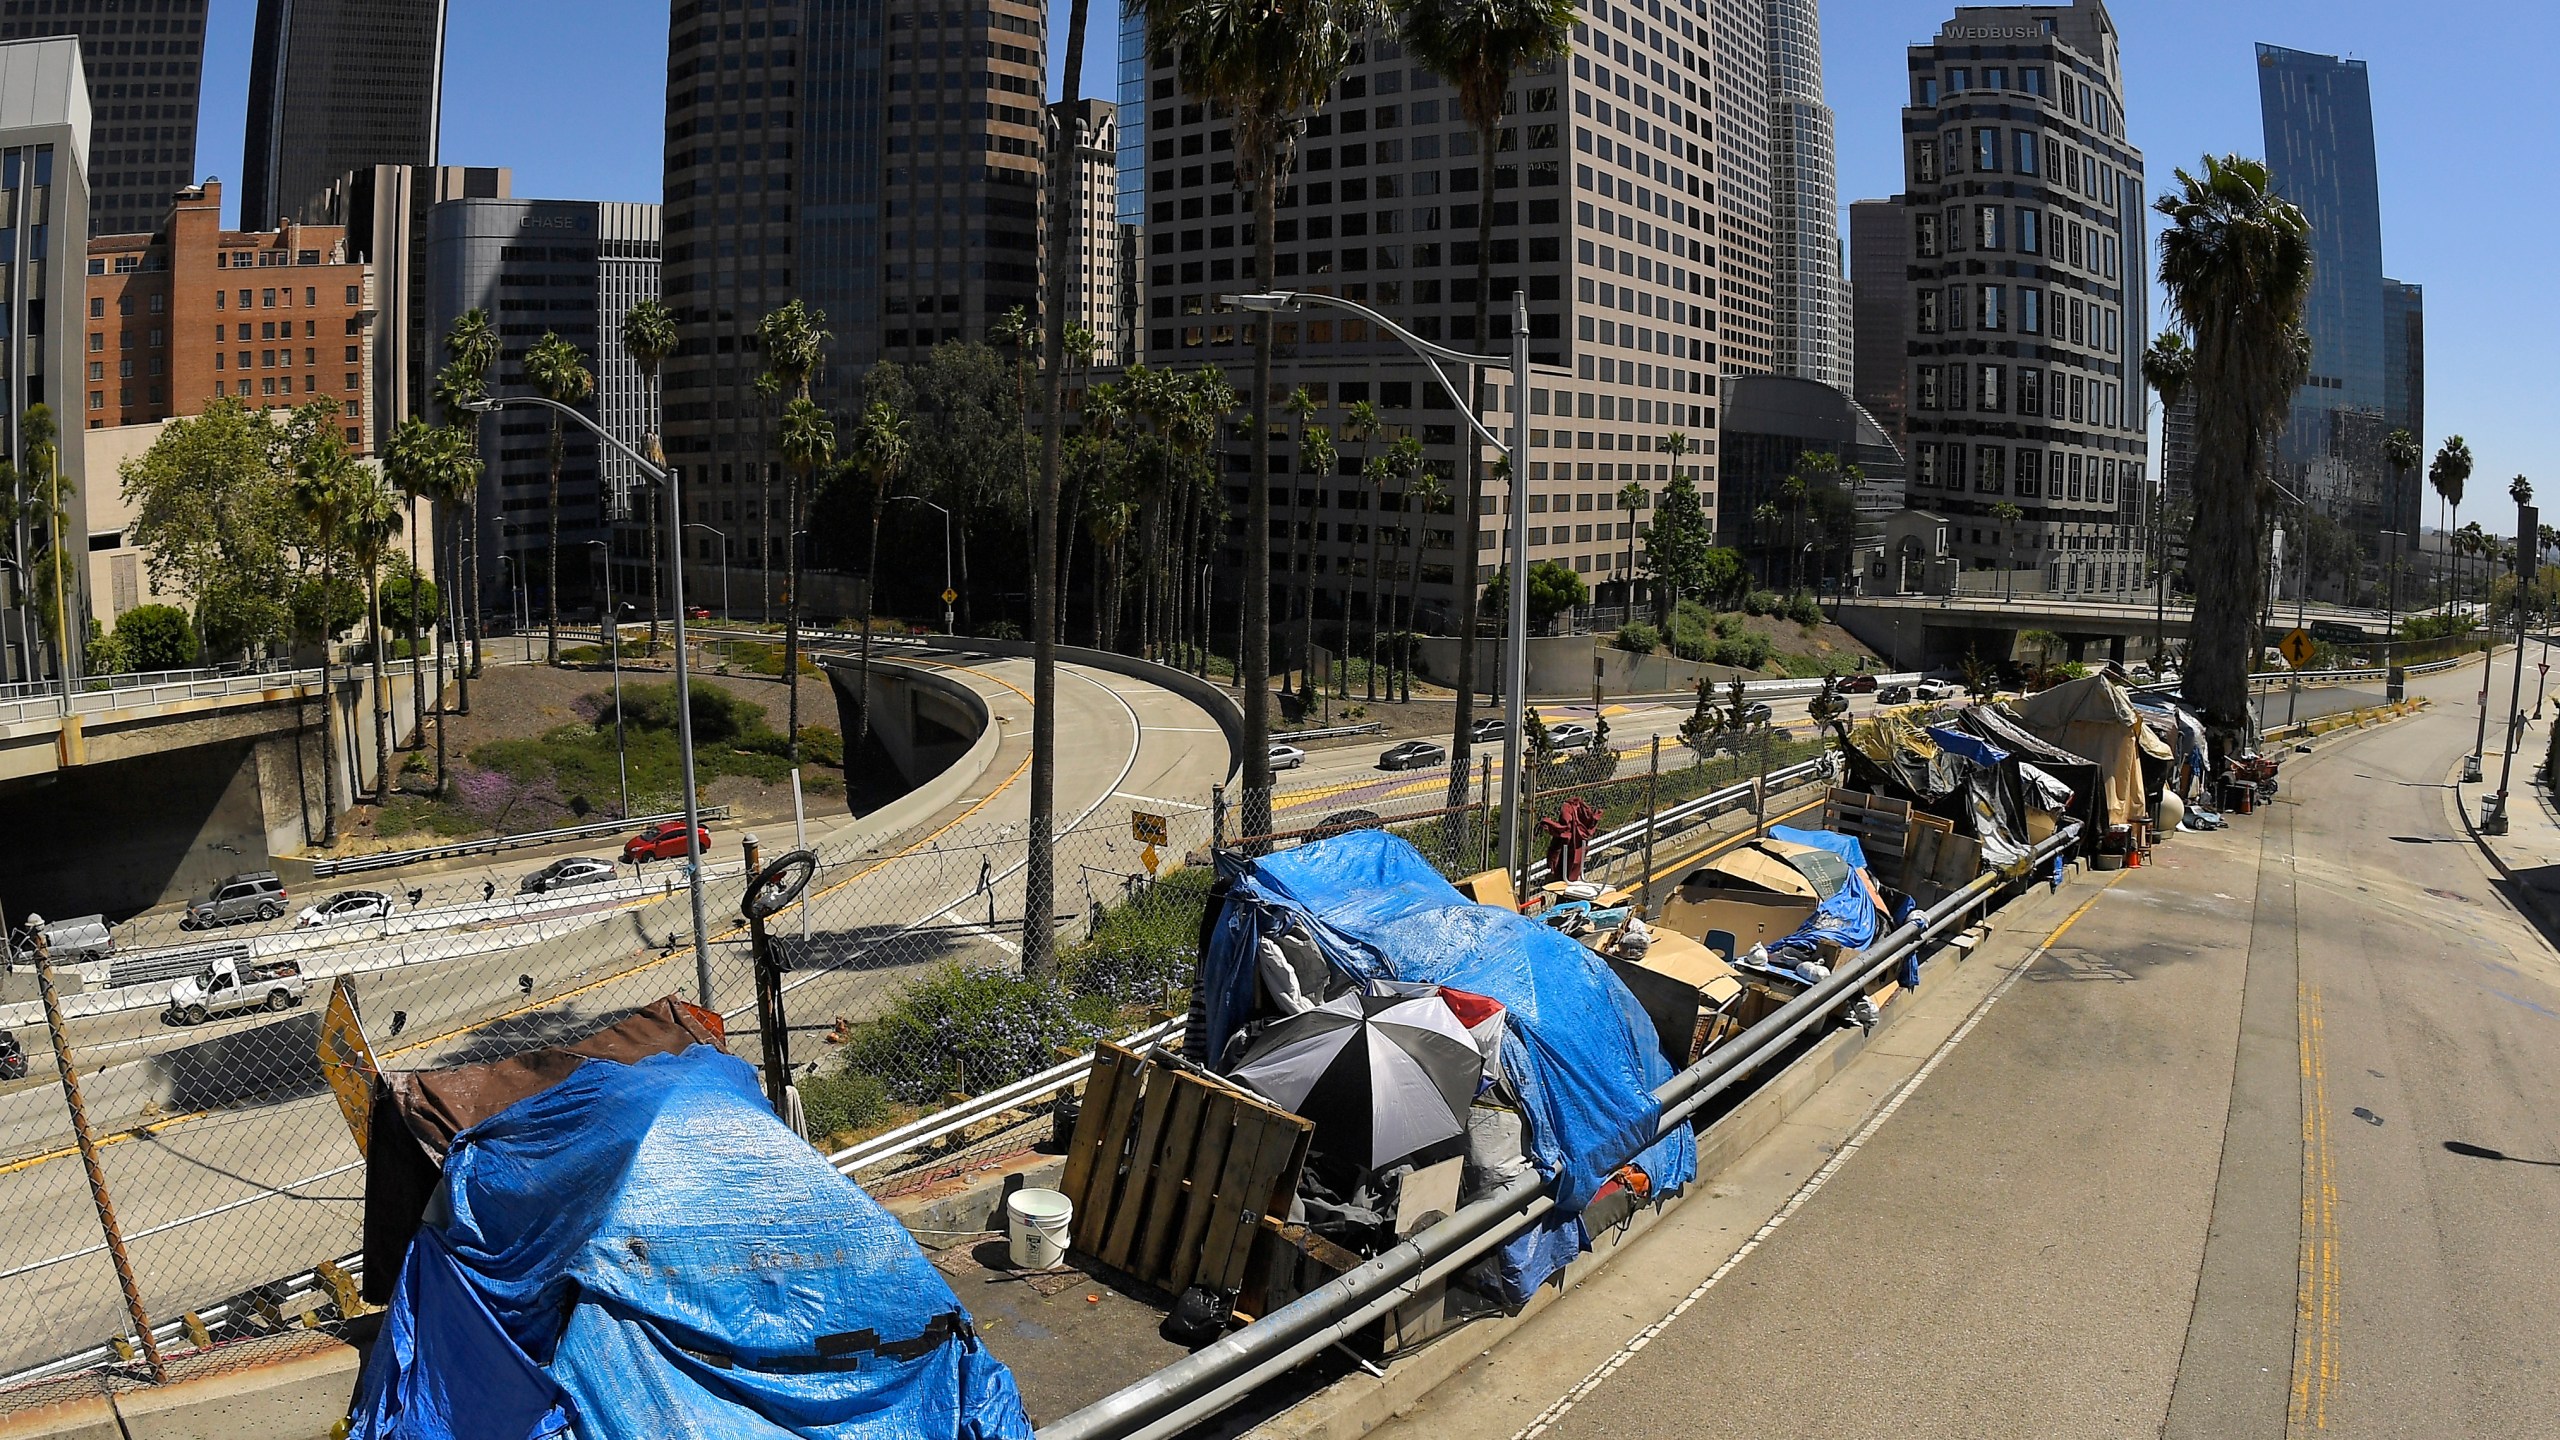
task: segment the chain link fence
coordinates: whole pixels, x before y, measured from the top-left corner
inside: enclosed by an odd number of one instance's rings
[[[160,1325],[218,1316],[217,1334],[287,1327],[306,1309],[331,1317],[328,1287],[279,1283],[360,1248],[363,1164],[317,1058],[322,1011],[342,976],[358,990],[367,1037],[385,1068],[448,1066],[577,1039],[670,992],[720,1011],[740,1058],[771,1065],[758,1033],[754,954],[739,911],[747,865],[733,837],[722,835],[706,865],[708,996],[703,994],[681,861],[601,865],[602,879],[551,890],[525,890],[522,869],[347,884],[249,907],[237,923],[182,929],[173,916],[137,916],[93,956],[67,937],[51,947],[65,1021],[57,1050],[25,962],[0,977],[0,1022],[24,1047],[24,1077],[0,1076],[0,1344],[0,1381],[133,1331],[59,1077],[73,1067],[143,1309]],[[844,828],[814,844],[819,868],[797,903],[766,921],[780,964],[788,1062],[814,1143],[832,1152],[1186,1010],[1217,846],[1266,851],[1369,825],[1403,834],[1454,879],[1498,864],[1496,767],[1483,756],[1469,768],[1378,772],[1247,795],[1231,788],[1154,802],[1162,829],[1141,839],[1127,813],[1097,811],[1059,834],[1054,847],[1054,966],[1024,973],[1026,843],[1020,824],[959,822],[919,838]],[[1777,734],[1700,755],[1666,742],[1657,771],[1648,747],[1539,764],[1521,822],[1526,854],[1544,850],[1537,823],[1579,796],[1614,824],[1785,765],[1820,746],[1810,737]],[[884,1191],[1027,1145],[1045,1133],[1047,1099],[942,1141],[861,1178]],[[763,859],[790,849],[789,826],[764,836]]]

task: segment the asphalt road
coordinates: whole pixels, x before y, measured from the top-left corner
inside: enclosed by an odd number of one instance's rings
[[[1391,1428],[1395,1436],[2005,1436],[2540,1435],[2554,1433],[2560,1383],[2541,1323],[2560,1300],[2560,953],[2506,900],[2452,808],[2451,775],[2473,732],[2475,670],[2419,681],[2434,710],[2289,759],[2281,799],[2216,836],[2178,835],[2144,869],[2080,879],[1941,980],[1832,1086],[1583,1289],[1566,1296]]]
[[[316,1003],[281,1017],[256,1016],[180,1033],[184,1051],[81,1068],[101,1129],[158,1121],[112,1135],[101,1154],[152,1310],[166,1315],[354,1248],[361,1209],[358,1158],[330,1095],[312,1089]],[[1019,925],[1021,830],[1028,814],[1029,661],[951,661],[992,695],[1004,740],[981,786],[918,836],[876,850],[837,846],[812,889],[813,932],[838,962],[792,975],[792,1006],[808,1059],[830,1016],[878,1004],[904,975],[944,959],[1004,959],[1005,928],[971,927],[954,906],[988,901]],[[529,946],[376,973],[361,980],[367,1022],[386,1065],[441,1064],[587,1033],[612,1015],[671,991],[694,995],[689,907],[680,891],[672,901],[599,908],[583,929]],[[62,1141],[0,1165],[0,1310],[0,1374],[105,1337],[120,1314],[80,1162],[70,1149],[58,1091],[43,1087],[0,1098],[0,1124],[12,1138],[54,1130]],[[1061,827],[1085,826],[1066,856],[1130,851],[1127,809],[1206,792],[1226,771],[1213,719],[1178,697],[1124,676],[1068,669],[1060,682]],[[734,879],[710,896],[719,1002],[742,1054],[754,1056],[752,993]],[[1206,839],[1205,809],[1176,816],[1177,844]],[[393,1012],[406,1012],[402,1034],[387,1034]],[[796,931],[793,911],[775,926]]]

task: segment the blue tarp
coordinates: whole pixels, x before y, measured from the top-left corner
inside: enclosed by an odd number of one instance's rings
[[[1032,1440],[1011,1373],[980,1346],[955,1295],[897,1222],[775,1119],[746,1064],[709,1046],[626,1064],[591,1058],[562,1082],[457,1135],[425,1224],[413,1242],[355,1406],[355,1440],[506,1440],[551,1436],[822,1437],[826,1440]]]
[[[1635,1159],[1659,1191],[1677,1190],[1695,1177],[1695,1140],[1685,1126],[1656,1142],[1660,1115],[1652,1091],[1672,1075],[1648,1018],[1603,960],[1575,941],[1519,914],[1467,901],[1403,839],[1378,831],[1357,831],[1238,866],[1201,967],[1210,1054],[1252,1013],[1258,939],[1271,917],[1286,910],[1302,917],[1330,965],[1354,978],[1438,984],[1495,998],[1510,1012],[1501,1056],[1504,1074],[1523,1106],[1529,1153],[1566,1215],[1578,1214],[1620,1165]]]
[[[1821,901],[1814,915],[1771,950],[1778,951],[1793,947],[1812,949],[1819,941],[1829,939],[1848,950],[1863,950],[1880,934],[1881,918],[1864,885],[1854,879]],[[1780,841],[1818,848],[1838,856],[1855,871],[1864,872],[1869,866],[1858,839],[1826,831],[1801,830],[1773,825],[1769,836]]]
[[[1961,756],[1984,768],[1995,768],[2009,759],[2009,752],[1954,726],[1930,726],[1926,733],[1943,749]]]

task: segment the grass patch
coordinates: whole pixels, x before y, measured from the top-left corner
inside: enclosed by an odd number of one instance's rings
[[[780,678],[784,673],[784,644],[750,641],[721,641],[709,647],[726,671]],[[800,673],[805,677],[814,677],[820,673],[814,661],[804,648],[800,658]]]

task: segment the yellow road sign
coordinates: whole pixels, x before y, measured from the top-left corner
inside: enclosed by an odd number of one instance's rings
[[[2291,667],[2298,671],[2308,669],[2314,657],[2315,649],[2312,637],[2306,630],[2296,629],[2285,636],[2280,642],[2279,649]]]
[[[1134,840],[1149,846],[1169,844],[1168,822],[1164,815],[1132,810],[1132,835]]]
[[[942,602],[948,605],[955,603],[958,597],[956,589],[946,588],[941,595]]]
[[[1160,861],[1159,853],[1153,844],[1148,844],[1142,850],[1140,859],[1151,877],[1158,872]]]
[[[334,984],[318,1039],[318,1057],[325,1081],[333,1091],[360,1153],[368,1153],[370,1117],[379,1070],[357,1014],[352,978],[340,977]]]

